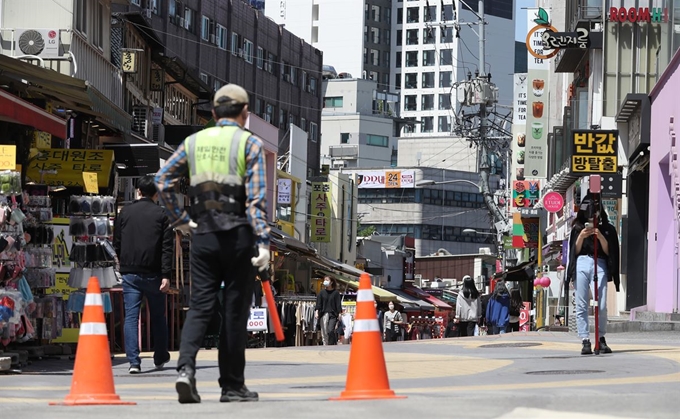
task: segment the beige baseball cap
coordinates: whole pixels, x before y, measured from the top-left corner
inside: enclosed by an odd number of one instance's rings
[[[214,107],[226,104],[231,105],[241,105],[249,103],[249,98],[248,94],[245,89],[238,85],[234,84],[227,84],[219,89],[214,96],[213,103]]]

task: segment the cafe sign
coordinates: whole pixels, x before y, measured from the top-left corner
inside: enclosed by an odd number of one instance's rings
[[[577,28],[576,32],[554,32],[547,30],[542,34],[542,38],[544,46],[544,49],[549,50],[573,48],[587,49],[590,45],[589,30],[584,28]]]

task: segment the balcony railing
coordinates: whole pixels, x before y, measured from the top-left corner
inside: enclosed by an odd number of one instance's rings
[[[101,50],[89,44],[85,38],[73,30],[70,50],[74,55],[77,66],[77,72],[74,77],[87,81],[99,91],[105,97],[118,107],[123,109],[123,96],[122,75],[121,70],[114,66],[108,59],[103,56]]]
[[[330,146],[329,149],[331,157],[336,158],[357,158],[359,153],[359,149],[358,145],[354,144],[344,144],[342,145],[338,145]]]

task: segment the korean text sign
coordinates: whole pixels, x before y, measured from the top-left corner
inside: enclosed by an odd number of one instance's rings
[[[331,203],[331,186],[330,182],[313,182],[311,196],[311,209],[312,215],[311,220],[312,226],[312,233],[311,242],[330,242],[331,230],[331,216],[332,212]]]
[[[32,157],[27,170],[27,175],[31,180],[52,186],[61,185],[69,187],[78,186],[84,186],[83,172],[97,172],[98,186],[104,188],[108,186],[110,176],[114,159],[114,152],[110,150],[61,149],[38,149],[36,154]]]
[[[572,137],[572,146],[571,169],[571,173],[588,174],[606,174],[617,173],[618,159],[617,161],[618,143],[618,130],[574,130]]]

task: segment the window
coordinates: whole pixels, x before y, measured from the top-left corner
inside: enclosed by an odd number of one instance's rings
[[[255,113],[257,116],[262,117],[262,111],[263,111],[262,107],[262,103],[261,99],[257,98],[255,102]]]
[[[419,38],[418,34],[419,30],[417,29],[410,29],[406,31],[406,45],[418,45],[419,43]]]
[[[430,110],[434,110],[434,95],[432,94],[423,94],[421,98],[421,110],[425,111]]]
[[[300,123],[299,127],[304,131],[307,132],[307,122],[306,118],[302,117],[300,119]]]
[[[423,51],[423,66],[434,66],[435,64],[435,57],[436,55],[434,50],[425,50],[427,51]]]
[[[89,0],[77,0],[75,6],[76,11],[75,22],[75,26],[77,30],[84,34],[88,33],[87,32],[87,23],[88,21],[87,16]]]
[[[424,6],[423,9],[424,22],[429,22],[436,21],[437,19],[437,10],[436,6]]]
[[[279,128],[284,128],[286,125],[288,118],[288,114],[286,110],[281,109],[279,113]]]
[[[390,78],[390,74],[388,73],[383,73],[382,76],[382,87],[386,88],[384,89],[389,89]]]
[[[133,0],[130,2],[134,5],[141,6],[141,0]]]
[[[381,15],[380,10],[381,12],[380,6],[374,5],[372,6],[371,7],[371,16],[372,20],[376,22],[380,22],[381,20]]]
[[[441,50],[440,51],[440,65],[452,65],[453,62],[452,57],[452,49],[443,49]]]
[[[422,133],[429,133],[433,132],[434,128],[434,117],[424,117],[420,120],[422,121],[421,130]]]
[[[438,132],[447,133],[451,131],[448,116],[439,116],[438,119]]]
[[[384,20],[388,25],[391,24],[391,7],[388,7],[384,9]]]
[[[434,72],[425,72],[427,73],[422,73],[422,88],[434,88],[435,86],[435,81]]]
[[[194,34],[196,29],[195,26],[195,21],[194,23],[195,15],[195,11],[189,7],[185,7],[184,24],[184,28],[190,32]]]
[[[411,133],[415,132],[416,119],[413,117],[406,117],[403,119],[407,121],[404,126],[403,129],[403,133]],[[414,101],[415,103],[415,98]]]
[[[261,69],[263,68],[264,58],[264,51],[262,47],[258,47],[257,50],[257,67]]]
[[[236,32],[232,32],[231,37],[231,46],[230,48],[233,55],[237,55],[240,48],[239,40],[239,36]]]
[[[98,47],[103,48],[104,30],[104,6],[99,2],[95,2],[95,14],[93,32],[93,44]]]
[[[383,43],[387,45],[390,45],[391,39],[391,33],[390,29],[383,29],[383,36],[382,34]]]
[[[271,123],[274,112],[274,106],[268,103],[267,103],[265,107],[265,109],[264,118],[266,122]]]
[[[418,74],[416,73],[406,73],[405,78],[405,88],[408,89],[417,89],[418,87],[418,83],[417,78]]]
[[[449,27],[441,27],[440,36],[440,42],[445,43],[449,43],[453,42],[453,28]]]
[[[446,93],[448,94],[440,94],[439,97],[439,104],[438,109],[441,110],[446,110],[451,109],[451,99],[450,94]]]
[[[201,34],[201,38],[206,41],[209,40],[210,32],[210,20],[207,16],[202,16]]]
[[[451,87],[452,83],[452,72],[448,71],[440,71],[439,76],[439,87],[445,88],[447,87]]]
[[[324,100],[324,107],[331,108],[336,108],[343,107],[343,97],[341,96],[339,97],[325,97]]]
[[[388,67],[389,69],[390,59],[390,52],[388,51],[383,51],[383,58],[382,63],[383,67]]]
[[[266,61],[265,66],[265,67],[268,72],[272,74],[274,74],[277,69],[277,56],[271,53],[268,53],[267,63]]]
[[[295,67],[290,67],[290,83],[293,85],[297,85],[297,68]]]
[[[250,41],[246,39],[243,44],[244,48],[243,54],[244,58],[245,61],[251,64],[253,63],[253,50],[254,46],[253,42]]]
[[[213,87],[214,91],[216,91],[220,89],[223,85],[223,84],[220,80],[216,79],[214,79],[213,83]]]
[[[405,96],[405,110],[410,111],[416,111],[417,109],[417,96],[415,95],[409,95]]]
[[[209,81],[209,77],[208,75],[204,73],[200,73],[200,77],[201,81],[202,81],[207,84]]]
[[[434,44],[436,40],[436,29],[432,28],[424,28],[423,31],[423,44]]]
[[[342,133],[340,134],[341,138],[341,144],[347,144],[349,143],[350,135],[349,133]]]
[[[225,50],[227,49],[227,31],[225,27],[218,24],[217,25],[217,44],[220,49]]]
[[[417,67],[418,65],[418,51],[407,51],[406,54],[406,67]]]
[[[398,52],[396,52],[396,56],[395,63],[396,68],[401,68],[402,66],[402,52],[400,51]]]
[[[309,128],[310,138],[312,142],[317,142],[318,140],[318,125],[315,123],[312,122],[308,125],[310,126]]]
[[[404,17],[403,14],[403,7],[402,9],[401,7],[397,9],[397,24],[403,24]]]
[[[371,35],[371,39],[370,41],[375,44],[379,44],[380,42],[380,32],[381,32],[379,28],[372,28],[370,29]]]
[[[367,134],[366,139],[366,144],[368,145],[384,147],[388,147],[389,145],[389,138],[390,137],[377,135]]]
[[[406,17],[407,23],[418,23],[419,21],[419,8],[417,7],[411,7],[407,9],[407,15]]]
[[[395,73],[395,86],[394,86],[396,90],[401,90],[401,81],[402,77],[401,73],[397,73],[396,75]]]
[[[370,64],[375,66],[379,66],[380,64],[380,52],[377,50],[371,49],[370,56]]]
[[[444,21],[453,21],[454,19],[454,13],[453,4],[448,4],[450,5],[443,5],[443,7],[441,11],[441,20]]]
[[[397,46],[401,46],[403,42],[403,38],[402,40],[403,35],[403,31],[401,29],[396,31],[396,44]]]
[[[176,25],[183,25],[184,21],[180,20],[184,17],[182,16],[183,8],[181,2],[174,0],[170,0],[168,10],[168,14],[170,22]]]
[[[152,12],[157,15],[160,16],[162,7],[161,6],[161,0],[150,0],[150,9],[152,9]]]
[[[310,77],[310,93],[315,96],[317,96],[317,79],[314,77]]]

